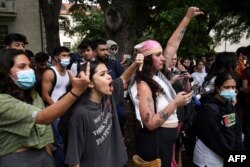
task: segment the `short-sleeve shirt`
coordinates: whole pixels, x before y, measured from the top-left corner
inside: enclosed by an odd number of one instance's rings
[[[40,96],[37,94],[33,96],[34,101],[32,105],[28,104],[17,99],[12,96],[5,94],[0,94],[0,152],[0,156],[2,156],[13,152],[19,148],[24,147],[38,148],[42,148],[46,145],[53,142],[53,136],[52,131],[50,125],[43,125],[35,124],[37,114],[44,106],[43,102]]]
[[[127,155],[124,143],[120,129],[117,115],[116,106],[123,98],[123,81],[119,78],[113,82],[114,91],[112,96],[104,96],[101,103],[96,103],[92,101],[87,98],[80,100],[76,107],[75,107],[69,122],[68,133],[68,142],[65,159],[65,163],[71,165],[78,164],[82,167],[101,167],[124,167],[127,162]]]

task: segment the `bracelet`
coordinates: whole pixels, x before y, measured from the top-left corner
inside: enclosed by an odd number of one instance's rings
[[[72,95],[76,98],[80,97],[71,91],[73,90],[68,91],[72,94],[70,95]]]

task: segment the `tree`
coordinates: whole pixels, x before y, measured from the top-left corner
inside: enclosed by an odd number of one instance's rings
[[[47,50],[48,54],[52,55],[53,53],[53,49],[59,46],[60,46],[59,31],[59,19],[60,11],[62,3],[62,0],[39,0],[40,5],[40,9],[42,12],[43,17],[44,21],[45,30],[46,34],[46,42]]]
[[[103,15],[105,19],[105,30],[107,39],[111,39],[117,42],[119,46],[120,55],[124,53],[131,53],[133,46],[138,42],[138,37],[142,36],[144,31],[148,25],[150,25],[152,21],[154,16],[155,10],[152,8],[154,4],[150,0],[144,1],[140,0],[136,1],[130,0],[123,1],[115,0],[110,1],[100,0],[95,1],[90,1],[99,4],[102,11],[103,11]],[[70,0],[76,4],[81,3],[85,3],[87,6],[86,1],[80,0]],[[165,1],[164,4],[168,4]]]
[[[99,11],[96,6],[88,6],[90,7],[80,4],[82,5],[73,5],[70,9],[71,17],[73,18],[73,22],[75,22],[75,26],[72,26],[67,18],[64,18],[62,24],[64,24],[65,28],[65,34],[70,35],[68,36],[78,35],[80,41],[84,38],[93,39],[102,38],[105,36],[104,21],[103,13],[100,9]]]
[[[240,0],[236,1],[230,0],[224,1],[226,0],[218,0],[218,4],[220,7],[221,11],[223,11],[226,15],[226,17],[217,24],[215,30],[216,28],[216,40],[220,42],[221,38],[222,38],[226,40],[231,41],[231,43],[238,43],[240,38],[242,38],[245,34],[246,32],[248,39],[250,36],[250,28],[249,30],[250,22],[249,11],[250,5],[250,1],[246,0]]]
[[[119,44],[120,53],[130,53],[133,47],[137,42],[141,42],[142,39],[153,38],[159,41],[164,45],[186,12],[188,6],[193,6],[194,0],[188,0],[167,1],[161,0],[136,0],[138,1],[128,0],[124,1],[118,0],[91,0],[91,4],[98,3],[104,15],[105,21],[105,26],[106,38],[114,40]],[[185,57],[194,57],[207,52],[211,51],[221,38],[226,38],[236,43],[242,36],[243,32],[245,32],[250,25],[244,27],[247,16],[243,21],[244,12],[242,12],[242,17],[239,11],[230,12],[226,9],[230,8],[231,3],[226,3],[225,0],[208,0],[206,1],[201,0],[195,1],[195,5],[201,8],[205,12],[205,16],[194,19],[189,26],[181,45],[178,54]],[[70,0],[76,4],[87,4],[85,0]],[[213,29],[215,33],[215,39],[211,38],[210,33]],[[239,0],[246,3],[243,4],[247,4],[247,0]],[[235,24],[228,24],[228,21],[230,21]]]

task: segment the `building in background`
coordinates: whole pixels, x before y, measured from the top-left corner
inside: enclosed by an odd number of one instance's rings
[[[42,14],[39,5],[39,0],[0,0],[0,49],[4,48],[3,38],[9,33],[18,33],[22,34],[26,36],[29,43],[26,48],[36,53],[40,51],[46,51],[46,35],[44,27]],[[69,48],[72,48],[77,42],[77,36],[72,37],[66,36],[62,25],[61,24],[59,33],[60,39],[60,44]],[[63,3],[61,9],[60,16],[66,17],[70,20],[70,24],[74,24],[68,11],[72,4],[67,3]]]
[[[223,40],[215,47],[215,51],[218,52],[225,52],[223,51],[231,52],[235,52],[238,48],[242,46],[246,46],[250,45],[250,39],[247,39],[246,37],[246,33],[242,39],[241,39],[239,43],[235,44],[231,44],[231,43],[232,42]]]
[[[45,38],[46,36],[44,27],[42,14],[39,5],[39,0],[0,0],[0,49],[4,48],[3,40],[4,36],[9,33],[13,33],[15,32],[23,34],[27,37],[29,44],[26,48],[33,51],[35,53],[41,51],[46,51],[46,42]],[[218,52],[226,51],[230,51],[234,52],[238,47],[250,45],[250,40],[245,37],[240,40],[240,43],[236,44],[230,44],[230,41],[222,41],[215,47],[215,51]],[[79,41],[78,35],[71,37],[65,34],[65,32],[63,24],[60,24],[59,36],[60,38],[60,44],[69,48],[72,49],[76,46]],[[73,22],[73,20],[69,12],[69,8],[73,5],[69,3],[63,3],[60,12],[60,16],[64,17],[68,19],[71,25],[78,24]]]
[[[60,44],[63,46],[65,46],[71,49],[73,49],[78,44],[79,40],[77,35],[75,35],[71,37],[69,35],[65,34],[65,29],[64,25],[63,20],[59,20],[60,22],[59,32],[60,40]],[[60,13],[60,17],[62,17],[68,19],[68,22],[69,20],[71,26],[78,23],[74,23],[69,11],[69,10],[72,5],[71,3],[62,3],[62,5]]]
[[[23,34],[26,36],[29,43],[26,48],[33,51],[35,53],[40,51],[44,51],[46,43],[45,38],[45,32],[43,26],[43,22],[41,14],[39,8],[39,1],[37,0],[0,0],[0,49],[4,49],[3,39],[6,34],[10,33],[14,33],[14,32]]]

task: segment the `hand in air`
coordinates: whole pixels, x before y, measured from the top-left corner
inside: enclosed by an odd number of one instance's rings
[[[204,15],[204,11],[203,13],[198,7],[192,6],[193,7],[189,7],[187,11],[186,16],[190,18],[200,15]]]
[[[143,66],[144,59],[144,55],[139,53],[139,54],[136,55],[135,61],[139,66],[139,71],[141,71]]]
[[[69,76],[71,80],[72,89],[75,89],[76,92],[80,92],[81,93],[85,91],[88,87],[90,81],[89,77],[90,73],[90,62],[87,63],[86,72],[82,71],[77,75],[79,76],[74,77],[74,76],[71,70],[68,70]]]

